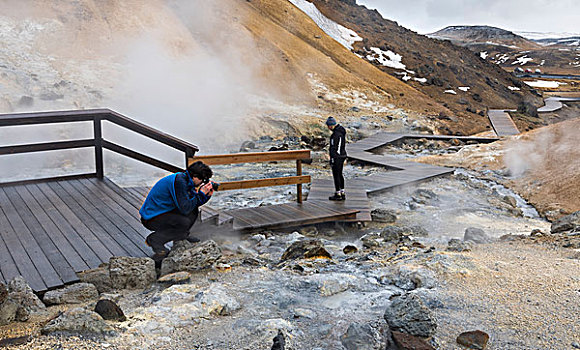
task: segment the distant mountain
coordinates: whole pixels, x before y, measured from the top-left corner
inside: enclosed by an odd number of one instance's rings
[[[512,32],[498,28],[486,26],[451,26],[427,35],[430,37],[450,41],[455,44],[466,47],[478,54],[481,58],[498,65],[508,71],[512,71],[518,68],[524,69],[539,70],[544,73],[580,75],[580,66],[579,62],[580,52],[580,36],[569,33]]]
[[[523,49],[528,49],[537,48],[538,44],[512,32],[499,28],[488,26],[449,26],[426,36],[438,39],[449,40],[457,44],[466,46],[479,44],[505,46],[512,48]]]

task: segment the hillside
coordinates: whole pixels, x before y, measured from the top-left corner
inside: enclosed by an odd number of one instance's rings
[[[580,49],[578,45],[578,37],[528,39],[522,36],[503,29],[486,26],[449,26],[428,36],[443,40],[449,40],[455,44],[466,47],[478,54],[484,59],[500,66],[510,72],[517,68],[535,70],[539,69],[542,73],[555,74],[569,74],[576,75],[580,74]],[[530,33],[530,37],[535,37],[534,33]]]
[[[316,0],[312,2],[328,17],[355,31],[363,38],[362,42],[355,44],[355,53],[375,63],[381,70],[402,78],[409,84],[455,112],[457,118],[447,124],[449,129],[440,132],[459,131],[470,133],[485,131],[489,125],[483,111],[487,108],[501,108],[516,107],[518,103],[524,99],[540,105],[540,99],[517,79],[497,66],[483,60],[468,49],[454,45],[449,42],[432,39],[399,26],[396,22],[385,19],[376,10],[372,11],[363,6],[358,6],[354,0],[328,1]],[[401,61],[406,67],[392,68],[381,64],[377,56],[388,55],[389,51],[402,57]],[[521,88],[519,91],[510,90],[509,86]]]

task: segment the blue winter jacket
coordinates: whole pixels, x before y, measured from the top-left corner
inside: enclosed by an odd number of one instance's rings
[[[144,220],[149,220],[161,214],[178,209],[181,214],[188,215],[194,210],[208,201],[210,197],[200,191],[195,191],[195,186],[192,179],[187,172],[182,172],[169,175],[159,180],[150,191],[139,212],[141,216]]]

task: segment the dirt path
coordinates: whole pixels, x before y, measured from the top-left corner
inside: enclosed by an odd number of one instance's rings
[[[555,248],[520,242],[501,242],[492,244],[477,246],[472,252],[464,253],[464,257],[459,257],[460,253],[452,255],[462,261],[463,268],[441,272],[441,276],[444,286],[441,290],[440,298],[444,306],[437,310],[439,330],[438,337],[442,349],[463,349],[456,344],[455,339],[461,332],[478,329],[485,331],[490,335],[489,349],[573,349],[572,343],[580,343],[580,260],[571,258],[576,252],[570,249]]]

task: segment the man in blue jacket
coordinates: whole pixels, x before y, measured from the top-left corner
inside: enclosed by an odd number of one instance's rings
[[[190,229],[198,217],[199,207],[207,202],[213,193],[213,185],[209,180],[213,174],[211,168],[200,160],[187,167],[186,171],[169,175],[161,179],[153,186],[139,211],[143,225],[153,232],[146,238],[146,242],[154,252],[153,260],[160,261],[168,254],[165,242],[183,240],[188,238]]]

